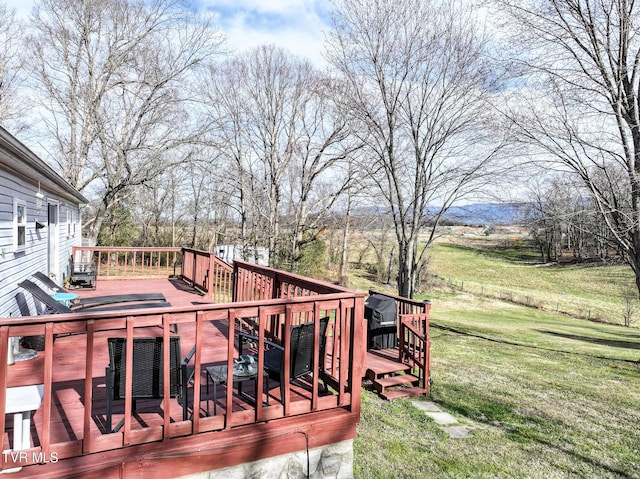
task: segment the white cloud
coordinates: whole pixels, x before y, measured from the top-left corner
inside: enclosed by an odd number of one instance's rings
[[[239,52],[266,44],[272,44],[286,49],[298,56],[307,58],[318,67],[326,65],[322,56],[324,34],[329,28],[327,14],[330,5],[327,0],[194,0],[199,8],[217,13],[216,23],[228,39],[226,45],[228,49]],[[27,19],[35,2],[34,0],[4,0],[8,7],[15,10],[19,17]]]
[[[320,0],[273,0],[269,1],[259,0],[200,0],[201,7],[217,13],[219,26],[228,38],[227,47],[233,50],[242,51],[264,44],[273,44],[286,49],[299,56],[307,58],[318,66],[324,65],[322,54],[324,35],[328,28],[327,17],[328,2]]]

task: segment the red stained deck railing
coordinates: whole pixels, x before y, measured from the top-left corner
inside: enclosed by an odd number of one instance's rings
[[[128,279],[135,278],[139,279],[166,278],[172,275],[176,275],[180,270],[182,251],[179,247],[138,247],[134,248],[116,247],[101,247],[97,246],[87,247],[74,246],[72,250],[72,256],[75,262],[92,262],[96,263],[98,278],[102,280],[111,279]]]
[[[183,279],[205,293],[211,295],[213,301],[217,302],[229,302],[233,301],[233,267],[212,253],[191,249],[185,248],[181,251],[183,256],[181,275]]]
[[[364,362],[363,293],[356,293],[334,285],[238,261],[233,271],[238,280],[232,285],[238,302],[222,304],[203,304],[189,307],[83,313],[15,318],[0,318],[0,431],[6,431],[5,403],[7,387],[34,384],[44,384],[44,398],[33,423],[38,435],[34,446],[17,465],[11,455],[1,455],[1,469],[22,466],[19,477],[29,477],[29,468],[54,456],[57,461],[89,455],[97,464],[108,450],[123,449],[118,460],[125,463],[128,448],[158,441],[175,441],[176,448],[189,437],[231,430],[238,427],[263,424],[277,429],[279,420],[307,414],[340,409],[359,417],[362,368]],[[107,337],[125,337],[129,345],[138,336],[162,336],[166,345],[176,324],[180,333],[183,354],[195,346],[195,353],[191,362],[194,372],[189,399],[191,418],[183,420],[180,406],[174,401],[165,400],[157,421],[133,414],[130,396],[131,380],[126,381],[124,410],[119,413],[124,419],[124,427],[114,434],[104,430],[104,372]],[[250,332],[260,338],[253,346],[260,371],[264,366],[265,339],[280,343],[285,349],[284,401],[279,397],[279,383],[271,383],[268,392],[264,394],[265,378],[259,374],[254,394],[261,392],[254,406],[243,402],[239,408],[236,387],[227,387],[218,415],[208,416],[202,412],[212,399],[203,392],[203,383],[206,379],[205,366],[224,363],[232,371],[234,358],[238,356],[237,340],[239,332]],[[315,323],[314,369],[307,379],[307,388],[301,388],[289,382],[289,332],[292,325],[309,322]],[[16,336],[44,336],[46,345],[36,361],[7,366],[8,338]],[[226,287],[226,280],[213,282],[211,273],[206,279],[199,273],[206,265],[206,255],[192,250],[182,250],[182,274],[209,288]],[[319,318],[330,317],[325,356],[320,358],[319,341]],[[119,255],[124,249],[97,251],[99,262],[103,255]],[[11,449],[6,432],[1,449]],[[169,369],[163,369],[165,385],[169,385]],[[321,379],[330,386],[328,390],[320,387]],[[208,256],[209,271],[216,262]],[[177,256],[167,256],[170,260],[159,262],[172,263]],[[63,422],[53,427],[54,417]]]
[[[88,247],[72,247],[72,254],[75,261],[96,263],[98,280],[144,279],[165,278],[172,276],[180,276],[191,285],[209,296],[215,303],[232,302],[234,285],[233,280],[233,267],[212,253],[189,248],[151,248],[139,247],[135,248],[86,246]]]

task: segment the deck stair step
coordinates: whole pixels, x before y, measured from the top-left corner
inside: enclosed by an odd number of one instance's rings
[[[410,367],[397,361],[392,360],[374,353],[368,352],[366,358],[366,367],[367,377],[372,380],[389,374],[403,372],[410,372]]]
[[[371,369],[377,377],[382,377],[389,374],[398,373],[402,372],[407,373],[412,369],[407,365],[400,363],[390,362],[388,363]]]
[[[401,397],[405,397],[418,395],[427,393],[424,388],[418,387],[421,379],[411,374],[411,366],[393,360],[393,355],[386,351],[382,352],[367,352],[366,377],[372,381],[374,389],[384,398],[389,400]],[[397,349],[395,355],[397,358]]]
[[[419,382],[419,378],[409,374],[402,374],[398,375],[394,375],[374,380],[374,388],[381,394],[385,394],[387,388],[402,386],[417,386]]]

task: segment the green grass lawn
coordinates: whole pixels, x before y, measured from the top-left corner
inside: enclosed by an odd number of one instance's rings
[[[511,298],[522,304],[530,304],[551,311],[563,312],[576,316],[597,319],[622,325],[625,295],[635,288],[631,269],[626,265],[606,266],[590,264],[560,265],[541,265],[526,260],[530,258],[521,247],[509,249],[481,249],[448,244],[437,244],[431,252],[430,272],[447,281],[451,281],[459,289],[500,298]]]
[[[640,362],[640,330],[587,322],[524,307],[460,295],[434,301],[432,312],[432,400],[472,430],[473,438],[451,439],[431,420],[407,400],[383,401],[368,391],[364,392],[362,419],[355,444],[355,475],[359,478],[436,478],[525,477],[529,478],[578,477],[600,478],[609,477],[640,478]]]
[[[640,478],[640,329],[575,319],[556,310],[578,315],[588,309],[613,323],[621,323],[625,290],[634,285],[629,267],[584,265],[542,266],[535,263],[535,255],[518,243],[517,248],[472,248],[438,243],[432,251],[429,266],[431,273],[463,285],[465,290],[442,288],[426,294],[432,301],[432,390],[430,399],[469,428],[474,437],[453,440],[407,399],[385,402],[369,390],[363,393],[362,418],[355,443],[355,477],[362,478]],[[535,308],[500,300],[502,290],[528,299]]]

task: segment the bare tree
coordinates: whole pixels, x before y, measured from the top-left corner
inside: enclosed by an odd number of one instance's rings
[[[550,164],[579,178],[592,197],[595,206],[611,234],[612,243],[621,253],[635,273],[637,287],[640,293],[640,9],[638,2],[623,0],[581,0],[515,1],[506,0],[496,2],[510,14],[510,23],[518,29],[511,40],[522,48],[516,52],[526,81],[518,88],[513,88],[512,108],[506,113],[515,126],[521,144],[531,146],[530,153],[537,153]]]
[[[72,0],[41,0],[34,9],[33,23],[36,32],[29,40],[31,60],[35,76],[42,90],[40,99],[43,110],[47,112],[45,122],[56,143],[54,156],[63,175],[77,188],[95,199],[87,222],[89,238],[96,239],[105,215],[120,202],[125,200],[140,186],[154,179],[172,165],[181,162],[190,152],[185,146],[197,139],[199,132],[189,113],[195,111],[193,99],[197,98],[194,83],[195,71],[218,51],[221,39],[207,18],[195,15],[182,1],[94,0],[79,2]]]
[[[337,2],[329,44],[328,59],[348,85],[350,102],[344,106],[351,121],[359,126],[360,134],[368,149],[370,162],[363,166],[370,174],[392,215],[398,247],[398,293],[409,298],[414,294],[421,270],[426,264],[426,248],[431,242],[442,216],[453,203],[486,184],[495,150],[485,128],[489,123],[487,100],[493,79],[486,61],[487,42],[479,30],[473,15],[464,2],[443,2],[423,0],[405,0],[390,2],[383,0],[345,0]]]
[[[19,54],[21,41],[20,26],[13,10],[9,10],[5,4],[0,4],[0,124],[16,133],[25,128],[23,121],[24,111],[20,109],[20,104],[18,96],[18,90],[22,82],[23,65]]]
[[[343,218],[341,241],[340,240],[339,272],[338,276],[340,284],[346,286],[348,281],[348,270],[349,248],[351,242],[352,214],[354,210],[358,206],[365,188],[360,180],[364,177],[359,172],[358,162],[354,161],[348,161],[344,167],[346,168],[345,175],[349,180],[346,187],[343,191],[340,199],[345,203],[342,206],[343,210],[339,213],[334,212],[334,217]]]
[[[317,240],[321,231],[320,226],[341,194],[347,190],[353,181],[354,172],[337,166],[346,162],[362,145],[352,134],[345,117],[338,108],[334,100],[338,90],[334,83],[319,75],[311,81],[306,97],[300,103],[300,109],[295,146],[295,151],[288,173],[289,180],[287,191],[291,221],[289,226],[290,246],[289,256],[292,271],[296,272],[305,246]]]
[[[578,234],[573,234],[569,241],[569,233],[573,231],[584,231],[583,226],[578,223],[581,211],[587,205],[583,203],[581,209],[581,201],[583,197],[573,183],[562,178],[546,178],[543,184],[534,180],[529,187],[529,191],[524,220],[530,234],[540,253],[540,261],[555,262],[560,260],[564,249],[573,245],[573,239],[579,246],[581,242]],[[578,249],[576,260],[582,260],[582,251]]]
[[[233,187],[235,192],[230,198],[238,215],[240,227],[240,240],[248,258],[253,245],[265,244],[269,251],[269,260],[272,265],[287,264],[295,270],[302,245],[313,240],[321,218],[328,211],[340,192],[344,182],[328,175],[331,169],[354,149],[346,123],[335,106],[332,84],[307,61],[301,60],[274,46],[262,46],[230,60],[211,70],[209,110],[212,123],[216,125],[211,140],[227,160],[228,168],[219,172]]]
[[[281,221],[284,182],[296,151],[303,105],[304,106],[317,73],[309,62],[297,59],[281,49],[271,46],[264,46],[253,50],[245,59],[248,108],[246,113],[250,130],[249,137],[252,143],[252,152],[256,159],[254,177],[261,184],[264,201],[255,204],[256,210],[266,221],[268,236],[270,265],[279,265],[281,251],[279,247],[281,232]]]
[[[167,173],[144,185],[138,192],[134,206],[134,213],[140,226],[140,232],[141,244],[148,246],[176,246],[178,237],[176,215],[176,205],[179,201],[180,191],[184,191],[179,185],[178,175],[175,174],[178,169],[170,169]]]
[[[219,152],[222,164],[217,173],[217,181],[227,186],[229,191],[224,200],[238,222],[238,234],[234,239],[242,246],[242,259],[249,259],[257,247],[258,226],[253,209],[253,163],[256,159],[252,152],[252,143],[249,137],[250,131],[247,112],[248,108],[248,97],[245,87],[244,77],[246,70],[246,61],[242,58],[231,58],[220,65],[210,68],[207,95],[207,114],[213,127],[207,140]]]
[[[184,165],[186,181],[186,191],[188,191],[187,211],[191,219],[190,224],[191,234],[187,241],[190,246],[212,252],[214,247],[219,244],[218,238],[223,235],[226,224],[226,213],[228,205],[225,200],[226,194],[224,181],[220,181],[221,162],[218,153],[211,148],[203,148],[193,160]]]

